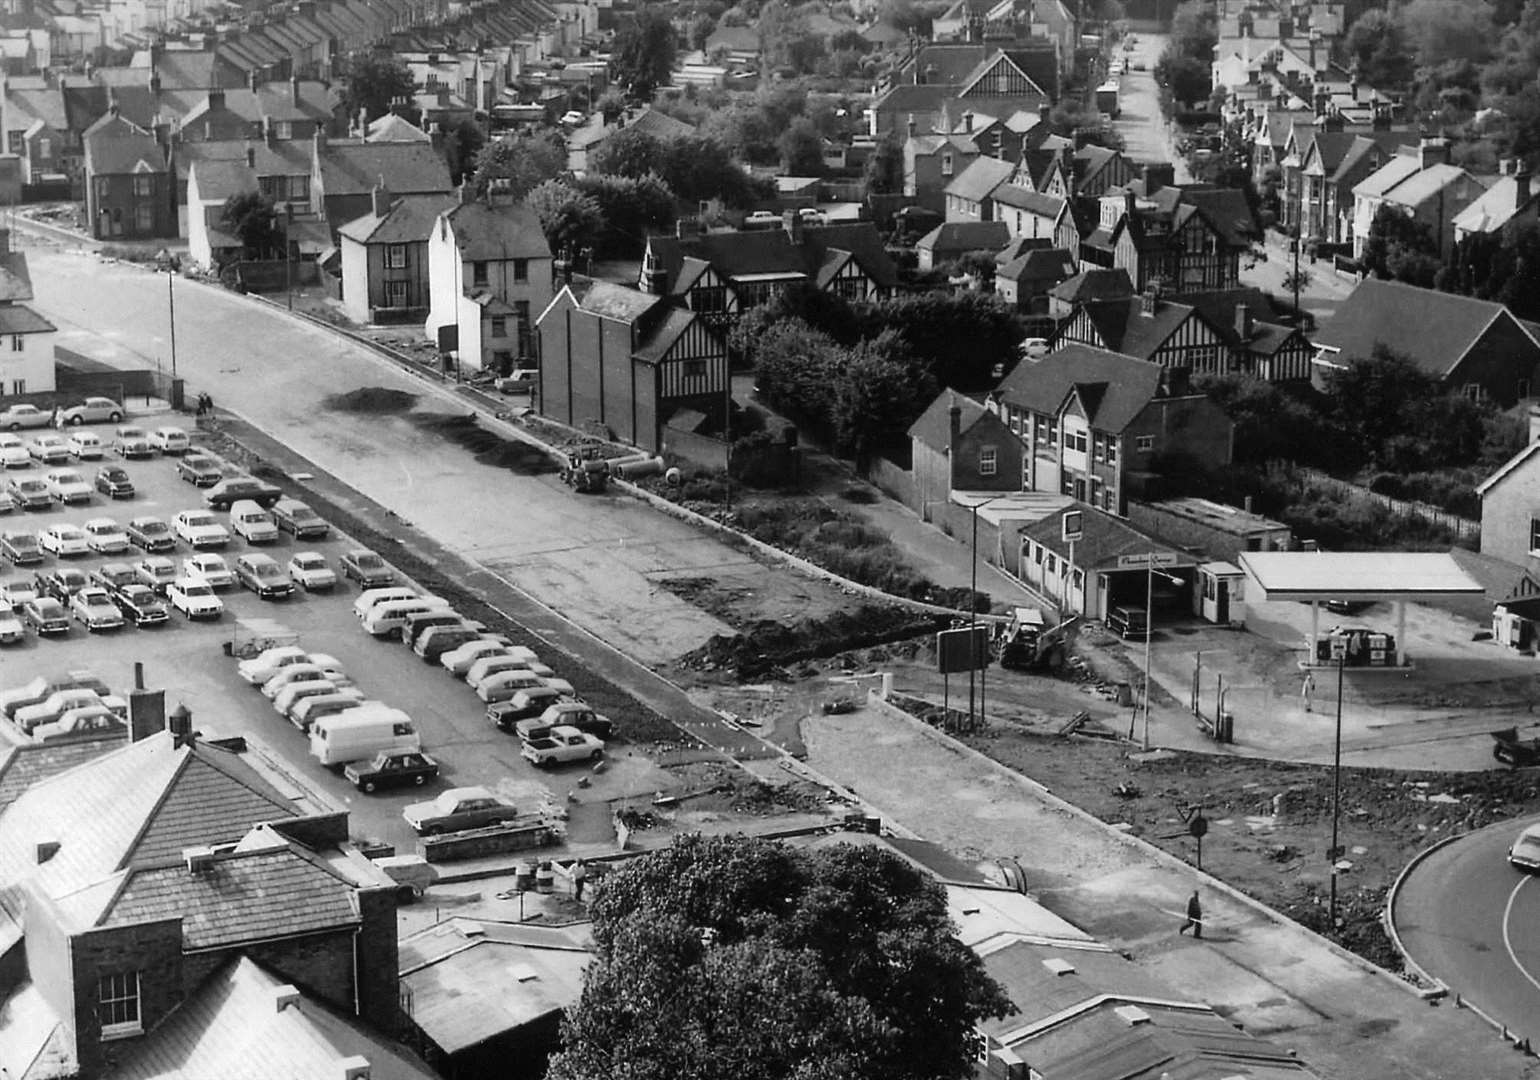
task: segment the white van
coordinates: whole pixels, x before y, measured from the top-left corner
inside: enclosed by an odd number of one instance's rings
[[[230,512],[231,529],[251,544],[276,543],[279,538],[279,531],[272,515],[253,500],[238,500],[232,504]]]
[[[355,615],[361,619],[375,606],[383,602],[416,598],[419,594],[415,589],[403,586],[388,586],[364,590],[353,604]]]
[[[321,719],[354,708],[369,705],[381,706],[381,702],[364,700],[359,692],[350,688],[344,688],[333,692],[301,697],[290,705],[286,715],[297,728],[307,732],[312,725]]]
[[[374,606],[361,619],[365,631],[376,637],[394,636],[405,624],[408,616],[435,611],[450,611],[448,601],[439,596],[425,595],[405,600],[385,601]]]
[[[420,737],[411,718],[401,710],[382,705],[361,705],[322,718],[313,723],[309,732],[311,753],[322,765],[339,766],[355,761],[369,760],[381,752],[415,752],[421,749]]]

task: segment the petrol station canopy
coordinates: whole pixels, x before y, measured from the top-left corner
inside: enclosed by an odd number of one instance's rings
[[[1248,599],[1301,601],[1305,602],[1334,600],[1367,601],[1399,600],[1404,601],[1432,600],[1483,594],[1483,587],[1447,553],[1355,552],[1241,552],[1237,561],[1261,594],[1248,594]]]

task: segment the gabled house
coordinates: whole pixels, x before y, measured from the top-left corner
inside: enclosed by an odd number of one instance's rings
[[[1299,221],[1302,238],[1332,244],[1348,242],[1352,232],[1354,208],[1353,188],[1384,165],[1401,147],[1416,142],[1416,134],[1408,131],[1379,131],[1368,133],[1328,129],[1318,133],[1305,153],[1300,168],[1300,196],[1302,203],[1294,217]]]
[[[1501,163],[1502,173],[1487,191],[1454,217],[1454,237],[1456,244],[1474,234],[1496,234],[1511,222],[1534,222],[1540,219],[1540,191],[1532,182],[1532,174],[1522,159],[1510,159]]]
[[[1154,280],[1177,292],[1238,287],[1241,257],[1261,235],[1261,230],[1240,190],[1192,185],[1177,187],[1169,182],[1170,166],[1146,166],[1144,178],[1109,192],[1098,200],[1098,218],[1092,230],[1081,238],[1080,255],[1083,264],[1126,270],[1136,290],[1142,291]]]
[[[1086,302],[1059,327],[1049,344],[1079,344],[1118,353],[1171,368],[1183,368],[1194,374],[1215,375],[1229,371],[1230,354],[1223,333],[1194,306],[1162,298],[1159,286],[1149,285],[1140,296]]]
[[[956,135],[910,134],[904,144],[904,194],[917,199],[922,206],[944,212],[946,201],[945,188],[980,156],[980,150],[970,137]]]
[[[990,157],[978,157],[945,187],[945,212],[948,222],[986,222],[996,220],[994,197],[996,190],[1006,183],[1016,171],[1010,163]]]
[[[722,337],[693,312],[670,303],[659,295],[605,282],[594,282],[579,299],[572,287],[564,286],[538,318],[542,356],[536,400],[542,414],[577,428],[594,421],[611,430],[619,439],[654,454],[673,448],[672,426],[679,425],[683,437],[723,433],[729,386],[727,351]]]
[[[417,195],[397,198],[381,185],[375,189],[371,213],[344,225],[339,229],[342,297],[343,308],[359,324],[415,323],[428,317],[430,298],[428,246],[440,214],[454,206],[453,196]]]
[[[1534,393],[1540,361],[1540,341],[1502,304],[1366,277],[1315,335],[1317,378],[1329,371],[1371,358],[1377,345],[1405,357],[1452,392],[1507,408]]]
[[[91,126],[84,135],[87,216],[95,239],[144,239],[178,235],[174,179],[162,147],[151,133],[133,124],[113,111]]]
[[[916,49],[895,74],[893,84],[878,96],[871,109],[869,134],[875,137],[902,131],[909,121],[916,121],[919,133],[949,132],[967,111],[998,118],[1012,117],[1021,112],[1036,113],[1041,104],[1054,101],[1058,92],[1058,65],[1051,43],[1003,49],[995,45],[930,42]]]
[[[1081,344],[1064,344],[1036,361],[1021,361],[1008,373],[991,396],[991,408],[1028,447],[1022,486],[1035,491],[1061,493],[1111,513],[1124,514],[1128,499],[1142,496],[1163,463],[1191,459],[1212,468],[1230,464],[1233,452],[1233,422],[1204,394],[1191,392],[1186,369],[1161,365]]]
[[[1136,295],[1126,269],[1091,267],[1083,264],[1078,273],[1050,289],[1048,295],[1048,314],[1057,319],[1069,318],[1083,303],[1100,300],[1124,299]]]
[[[1076,196],[1092,198],[1099,197],[1111,188],[1123,186],[1138,178],[1139,174],[1134,163],[1117,150],[1089,143],[1074,152],[1071,159],[1071,166],[1073,173],[1073,192]]]
[[[517,362],[536,358],[535,319],[553,299],[552,254],[534,210],[511,201],[495,182],[482,199],[475,198],[471,182],[461,186],[458,202],[438,215],[428,241],[428,284],[431,298],[424,331],[443,353],[454,353],[463,369],[509,373]],[[415,148],[421,144],[393,144]]]
[[[0,396],[12,396],[55,390],[54,337],[56,327],[25,304],[34,297],[25,253],[11,250],[9,229],[0,228],[0,343],[8,339],[8,344],[0,345]],[[0,773],[0,788],[4,787],[4,776]]]
[[[357,142],[350,140],[331,140],[319,129],[315,132],[311,192],[311,208],[322,215],[335,237],[340,226],[371,211],[373,187],[382,182],[394,195],[446,195],[455,190],[445,160],[429,142]]]
[[[907,431],[911,447],[912,508],[926,520],[932,520],[932,507],[949,502],[952,491],[977,492],[1018,492],[1024,490],[1025,444],[997,416],[978,401],[952,389],[942,391]]]
[[[1475,488],[1481,501],[1480,555],[1501,560],[1526,572],[1532,579],[1540,578],[1540,432],[1537,428],[1537,417],[1532,414],[1529,420],[1529,443]]]
[[[1013,258],[1000,263],[998,256],[994,290],[1000,298],[1020,313],[1049,316],[1049,294],[1052,289],[1074,276],[1076,264],[1073,249],[1047,246],[1022,251]]]
[[[305,218],[313,214],[310,202],[313,166],[311,143],[307,140],[269,143],[201,143],[182,148],[179,158],[184,160],[188,173],[185,205],[189,258],[202,267],[213,268],[243,247],[239,239],[225,231],[221,223],[226,200],[238,194],[260,193],[272,201],[282,214],[290,211]]]
[[[1307,382],[1312,378],[1315,347],[1299,327],[1283,323],[1268,294],[1252,288],[1185,293],[1170,297],[1172,301],[1194,307],[1211,327],[1219,332],[1228,349],[1228,370],[1245,374],[1269,382]]]
[[[938,268],[971,252],[986,252],[992,255],[1004,248],[1009,241],[1010,237],[1005,225],[997,221],[980,222],[947,222],[929,232],[917,242],[916,248],[919,270],[929,270]]]
[[[1487,191],[1487,185],[1461,167],[1449,164],[1449,141],[1441,138],[1423,138],[1416,148],[1393,158],[1354,187],[1354,259],[1360,259],[1375,215],[1382,206],[1389,206],[1429,229],[1441,258],[1451,251],[1455,237],[1455,218]]]

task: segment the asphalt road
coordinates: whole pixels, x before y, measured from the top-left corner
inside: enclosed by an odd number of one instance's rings
[[[1390,914],[1410,957],[1454,992],[1533,1044],[1540,1043],[1540,902],[1540,881],[1509,866],[1505,857],[1510,843],[1532,819],[1494,824],[1433,851],[1407,875]]]
[[[1120,115],[1112,126],[1124,140],[1124,153],[1134,163],[1174,162],[1176,183],[1188,183],[1191,179],[1185,163],[1175,151],[1159,107],[1158,92],[1152,71],[1166,44],[1165,35],[1140,34],[1134,50],[1126,53],[1119,49],[1115,55],[1123,60],[1128,69],[1118,76]],[[1145,71],[1131,70],[1134,63],[1143,63]]]

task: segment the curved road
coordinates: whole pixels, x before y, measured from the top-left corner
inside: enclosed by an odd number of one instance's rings
[[[1540,878],[1515,870],[1506,863],[1507,846],[1531,819],[1498,823],[1443,846],[1423,859],[1405,878],[1390,915],[1407,953],[1425,971],[1520,1036],[1540,1046]]]

